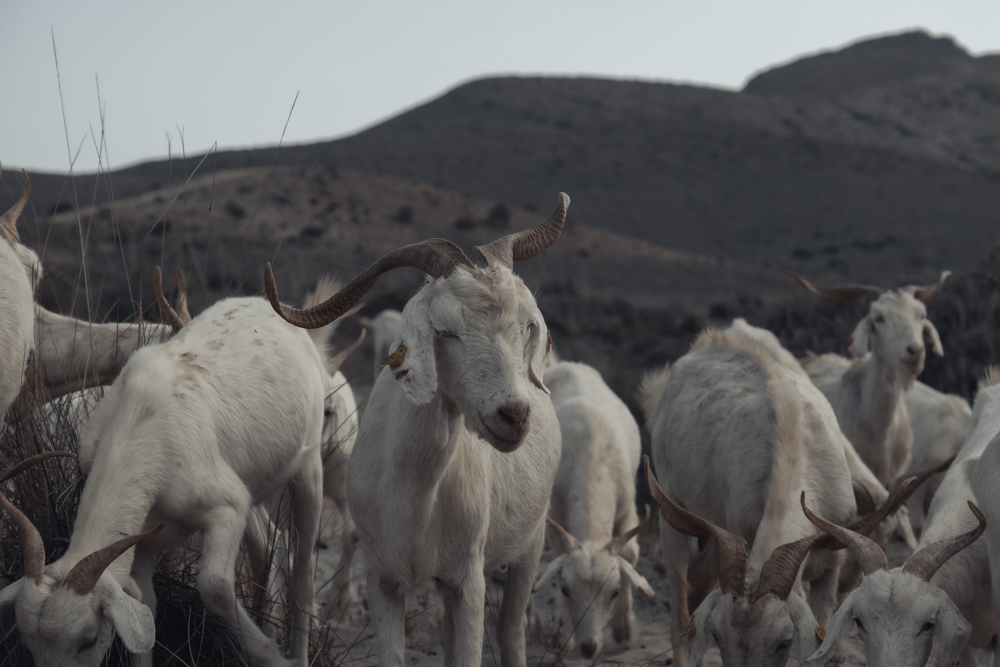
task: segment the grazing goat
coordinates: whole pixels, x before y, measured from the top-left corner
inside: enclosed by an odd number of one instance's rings
[[[394,309],[385,309],[374,318],[363,317],[359,320],[362,325],[372,330],[372,343],[375,366],[374,371],[376,381],[382,369],[381,361],[387,357],[392,350],[391,346],[398,336],[401,322],[401,313]]]
[[[584,656],[592,659],[602,648],[604,627],[611,623],[615,642],[629,641],[635,634],[635,619],[632,609],[632,586],[636,586],[645,596],[652,597],[654,592],[646,580],[635,568],[640,553],[636,536],[649,520],[639,526],[635,506],[635,476],[641,453],[641,439],[638,425],[628,408],[607,385],[596,369],[580,363],[562,362],[546,369],[543,380],[550,391],[562,434],[562,455],[552,494],[549,521],[556,539],[551,542],[556,556],[538,580],[536,590],[553,581],[568,612],[569,624]]]
[[[816,627],[824,625],[836,604],[836,588],[843,555],[833,551],[813,552],[802,574],[800,570],[806,551],[791,560],[783,546],[816,532],[796,506],[802,490],[828,513],[843,521],[854,517],[856,509],[843,438],[830,405],[808,379],[776,362],[767,351],[749,337],[709,329],[701,334],[688,354],[663,371],[648,375],[639,393],[647,417],[653,458],[667,494],[661,500],[661,542],[671,590],[671,631],[675,665],[697,665],[712,643],[719,646],[724,665],[759,664],[782,666],[794,655],[801,662],[816,649]],[[688,535],[713,536],[719,564],[718,573],[712,572],[709,552],[692,553]],[[663,505],[672,499],[701,523],[696,531],[687,520],[672,520]],[[696,632],[689,661],[685,636],[690,633],[688,603],[698,605],[694,617]],[[802,594],[802,579],[809,581],[808,605]],[[717,575],[721,586],[709,595]],[[748,557],[744,549],[745,542],[753,544]]]
[[[956,554],[942,551],[939,545],[948,543],[958,535],[973,535],[981,521],[969,511],[969,502],[977,500],[969,481],[987,447],[1000,433],[1000,374],[993,369],[981,383],[973,411],[971,433],[941,483],[935,496],[918,545],[923,560],[937,550],[932,567],[921,566],[922,583],[903,576],[895,570],[887,575],[867,576],[860,586],[847,597],[833,619],[816,659],[824,657],[842,635],[850,631],[854,619],[852,610],[876,610],[882,620],[872,623],[861,617],[866,650],[879,651],[885,642],[918,634],[937,612],[935,650],[942,657],[938,661],[920,662],[918,657],[925,656],[930,637],[914,638],[913,662],[883,658],[871,665],[953,665],[952,647],[957,642],[963,667],[977,665],[971,649],[995,650],[998,616],[992,595],[992,578],[986,540],[975,541]],[[881,569],[881,562],[861,561],[862,568]],[[969,639],[964,650],[958,639],[962,634]],[[915,554],[907,563],[919,563]],[[962,629],[966,622],[971,625],[971,631]],[[959,611],[960,617],[952,613],[952,605]]]
[[[25,550],[25,577],[0,591],[0,611],[14,607],[20,633],[39,665],[98,665],[116,632],[139,665],[151,665],[156,600],[151,577],[157,553],[183,545],[190,535],[201,532],[203,547],[197,579],[199,591],[208,609],[223,617],[242,642],[253,665],[286,665],[277,646],[256,627],[236,598],[234,587],[237,552],[252,508],[291,486],[294,530],[297,539],[291,583],[292,623],[289,640],[294,665],[307,665],[309,619],[314,603],[313,563],[322,499],[321,441],[325,379],[323,354],[306,333],[281,321],[261,298],[229,298],[214,304],[165,344],[143,348],[134,353],[89,420],[80,443],[80,466],[89,473],[79,505],[74,531],[65,555],[46,566],[37,531],[22,517],[17,520]]]
[[[888,291],[872,286],[857,286],[838,288],[820,288],[794,273],[790,275],[812,293],[828,301],[846,303],[866,296],[873,298],[868,314],[856,325],[850,340],[850,351],[857,358],[848,365],[841,364],[839,355],[825,355],[804,360],[802,364],[812,380],[830,401],[841,428],[866,464],[885,486],[892,484],[910,465],[913,435],[903,395],[911,387],[924,366],[927,342],[935,354],[942,355],[943,351],[937,330],[926,317],[926,303],[938,292],[950,272],[945,271],[937,284],[925,286],[908,286]]]
[[[444,598],[446,664],[479,666],[482,657],[486,572],[507,564],[506,585],[496,627],[503,665],[524,667],[526,610],[543,543],[549,497],[560,458],[560,428],[542,378],[546,350],[545,323],[530,291],[512,271],[513,262],[534,257],[557,239],[564,224],[569,198],[562,193],[556,214],[537,228],[513,234],[476,248],[483,265],[476,267],[455,244],[437,238],[389,252],[323,305],[301,312],[280,304],[269,264],[265,272],[265,286],[274,308],[293,324],[309,327],[324,326],[357,302],[385,271],[408,265],[423,270],[431,279],[403,308],[397,350],[386,360],[389,370],[380,374],[371,393],[349,466],[348,500],[369,567],[367,592],[379,646],[379,664],[388,667],[404,666],[404,595],[409,589],[433,579]]]

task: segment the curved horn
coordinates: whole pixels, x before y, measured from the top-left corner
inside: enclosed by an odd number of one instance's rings
[[[653,496],[660,507],[663,518],[677,531],[695,537],[709,537],[715,541],[718,552],[718,565],[720,584],[723,592],[740,598],[745,597],[745,581],[747,561],[746,541],[679,506],[670,499],[660,487],[652,472],[648,457],[644,455],[643,460],[646,466],[647,480]]]
[[[937,282],[929,285],[921,286],[912,286],[912,293],[915,298],[926,303],[938,293],[942,288],[945,281],[951,274],[951,270],[946,270],[941,273]]]
[[[294,325],[303,328],[317,328],[325,326],[346,312],[369,291],[381,275],[395,268],[408,267],[418,268],[435,278],[447,277],[459,265],[475,268],[472,263],[458,246],[444,239],[432,239],[402,247],[383,256],[334,295],[322,304],[303,310],[285,306],[280,303],[270,263],[265,266],[265,290],[274,309],[282,318]]]
[[[367,330],[362,327],[361,332],[356,341],[338,353],[337,355],[330,359],[327,365],[327,370],[330,375],[336,374],[349,357],[361,346],[366,337]]]
[[[28,468],[50,458],[62,457],[76,459],[77,455],[69,452],[55,451],[50,451],[34,455],[5,470],[0,473],[0,482],[6,481],[17,475]]]
[[[165,297],[162,290],[162,276],[160,266],[156,265],[154,269],[153,285],[154,293],[162,315],[165,320],[169,323],[174,333],[178,332],[183,328],[184,324],[181,320],[179,315],[171,306]]]
[[[811,293],[827,301],[835,303],[847,303],[866,296],[875,298],[886,290],[879,287],[864,285],[830,288],[818,287],[793,271],[789,271],[785,274],[797,281]]]
[[[19,533],[23,548],[24,566],[25,576],[31,579],[37,584],[42,584],[45,561],[45,550],[43,541],[37,529],[26,516],[14,507],[4,496],[0,493],[0,504],[11,518]]]
[[[192,318],[188,310],[187,303],[187,284],[183,272],[178,269],[175,276],[175,280],[177,292],[176,301],[177,309],[176,309],[179,320],[184,325],[188,324]]]
[[[652,516],[650,507],[647,503],[645,517],[635,528],[613,538],[605,545],[604,549],[608,551],[613,555],[618,555],[621,549],[635,536],[647,530],[651,522]]]
[[[557,240],[564,226],[570,199],[566,193],[559,193],[559,204],[554,214],[544,223],[532,229],[519,232],[502,237],[482,246],[477,246],[473,248],[488,266],[493,266],[498,263],[512,269],[513,262],[529,259],[540,253]]]
[[[939,568],[950,558],[974,542],[986,530],[986,518],[979,509],[972,501],[968,501],[969,506],[979,523],[976,528],[968,532],[927,546],[917,552],[907,560],[902,569],[903,571],[917,576],[929,582]]]
[[[25,186],[20,197],[11,208],[6,211],[0,218],[0,233],[12,246],[20,244],[20,240],[16,225],[17,219],[27,204],[31,190],[30,180],[28,177],[27,172],[22,169],[25,179]]]
[[[915,480],[912,487],[908,487],[908,491],[902,501],[905,502],[920,485],[924,483],[933,475],[947,470],[955,460],[956,454],[942,462],[933,464],[913,473],[901,475],[894,483],[896,490],[903,486],[910,478]]]
[[[160,532],[165,525],[161,524],[145,533],[125,537],[92,553],[81,560],[75,565],[66,577],[62,585],[81,595],[86,595],[91,592],[107,567],[128,549]]]
[[[834,524],[816,515],[806,506],[805,495],[803,491],[800,500],[803,511],[809,520],[816,526],[846,545],[859,562],[865,575],[868,575],[878,570],[888,570],[888,564],[885,553],[874,541],[852,530]]]
[[[580,542],[556,521],[550,517],[546,517],[546,523],[560,538],[566,551],[573,551],[583,548]]]

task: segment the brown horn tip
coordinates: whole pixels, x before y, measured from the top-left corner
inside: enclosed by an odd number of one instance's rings
[[[473,248],[488,266],[501,265],[512,268],[513,262],[529,259],[540,253],[557,240],[565,224],[567,210],[571,200],[566,193],[560,191],[558,208],[547,221],[531,229],[507,235],[482,246]]]
[[[65,578],[62,585],[66,587],[80,595],[86,595],[91,592],[103,573],[110,564],[130,548],[141,542],[154,536],[165,527],[162,522],[156,527],[144,533],[125,537],[92,553],[79,561]]]
[[[153,284],[154,294],[163,317],[170,325],[174,333],[178,332],[183,328],[184,324],[176,312],[171,306],[163,294],[162,285],[162,274],[160,266],[158,264],[154,269]]]

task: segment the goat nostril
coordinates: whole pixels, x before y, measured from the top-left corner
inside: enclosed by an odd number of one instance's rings
[[[585,657],[590,658],[594,657],[597,651],[597,646],[595,642],[582,642],[581,645],[581,650]]]
[[[924,345],[914,345],[912,344],[907,347],[907,351],[911,356],[916,357],[924,352]]]
[[[505,405],[498,409],[497,414],[503,422],[518,428],[522,427],[528,419],[530,412],[530,405],[526,402],[519,402]]]

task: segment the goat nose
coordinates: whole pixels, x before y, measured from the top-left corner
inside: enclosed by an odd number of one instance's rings
[[[519,429],[522,428],[527,421],[530,414],[530,405],[526,402],[513,402],[500,407],[497,411],[498,417],[505,423]]]
[[[915,344],[911,343],[907,348],[907,352],[913,357],[917,357],[921,355],[924,351],[924,346],[921,344]]]
[[[581,643],[581,650],[586,658],[593,658],[597,651],[597,644],[592,641],[589,641]]]

